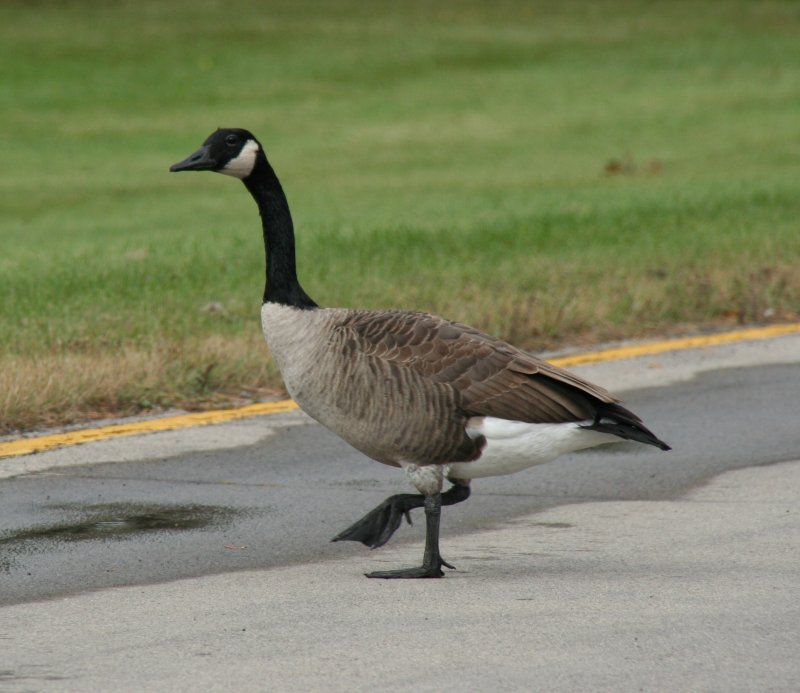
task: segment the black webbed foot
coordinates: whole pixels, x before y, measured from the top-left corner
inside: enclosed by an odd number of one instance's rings
[[[333,542],[345,540],[358,541],[373,549],[384,545],[391,537],[401,524],[403,516],[411,525],[410,510],[424,506],[424,496],[419,494],[397,494],[388,498],[359,520],[332,539]]]
[[[439,547],[439,532],[442,498],[442,494],[437,493],[424,498],[424,502],[426,522],[426,532],[425,547],[422,565],[418,568],[413,568],[385,571],[377,571],[365,575],[370,578],[393,579],[441,578],[445,575],[442,570],[443,566],[454,569],[454,567],[442,559]]]
[[[332,539],[333,543],[345,540],[358,541],[371,548],[377,548],[385,544],[399,527],[403,517],[411,524],[410,510],[425,506],[425,497],[420,494],[396,494],[388,498],[359,520]],[[441,505],[445,506],[455,504],[466,500],[470,495],[470,486],[461,482],[453,485],[447,492],[441,494]]]
[[[414,568],[399,569],[386,571],[377,571],[365,574],[367,578],[393,579],[441,578],[445,575],[441,568],[444,567],[455,570],[454,566],[439,558],[439,560],[433,562],[429,565],[424,564],[420,567]]]

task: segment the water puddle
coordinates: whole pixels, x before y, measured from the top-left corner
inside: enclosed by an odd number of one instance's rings
[[[28,528],[0,535],[0,568],[5,568],[2,554],[11,549],[15,553],[22,551],[40,551],[55,543],[73,542],[102,539],[117,540],[159,532],[171,532],[201,529],[228,524],[236,513],[232,509],[218,506],[195,505],[177,506],[134,504],[114,504],[80,505],[67,505],[49,506],[50,510],[63,511],[64,515],[75,519]]]

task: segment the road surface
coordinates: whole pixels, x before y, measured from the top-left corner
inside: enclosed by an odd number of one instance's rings
[[[360,573],[418,562],[424,522],[400,528],[389,546],[372,552],[357,544],[330,544],[329,539],[391,493],[409,490],[401,473],[368,460],[298,412],[216,426],[109,441],[0,461],[0,580],[0,690],[370,690],[380,685],[400,690],[667,690],[796,690],[800,685],[800,522],[797,499],[800,486],[800,337],[587,366],[576,370],[617,392],[674,451],[629,446],[579,453],[510,477],[476,480],[470,501],[444,510],[442,551],[458,569],[443,580],[399,584],[365,580]]]

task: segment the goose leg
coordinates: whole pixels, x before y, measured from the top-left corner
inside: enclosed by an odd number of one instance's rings
[[[344,540],[359,541],[370,548],[378,548],[387,542],[399,527],[404,516],[411,525],[410,510],[424,506],[425,497],[420,494],[398,494],[389,497],[359,520],[332,539],[333,543]]]
[[[387,579],[406,578],[439,578],[444,576],[442,566],[454,569],[454,567],[442,559],[439,548],[439,534],[442,499],[440,492],[433,495],[424,497],[424,503],[426,519],[426,540],[422,566],[415,568],[402,569],[387,571],[378,571],[366,574],[367,577]]]
[[[358,541],[371,548],[377,548],[385,544],[399,527],[404,516],[411,525],[410,510],[425,506],[425,496],[421,494],[398,494],[389,497],[359,520],[332,539],[333,542],[348,540],[353,541]],[[452,505],[463,501],[470,497],[470,487],[468,481],[458,480],[450,480],[454,483],[450,489],[441,495],[441,506]]]

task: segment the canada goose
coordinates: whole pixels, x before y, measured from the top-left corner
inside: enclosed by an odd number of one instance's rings
[[[474,328],[425,313],[390,310],[374,311],[319,307],[302,288],[297,278],[293,225],[286,197],[258,139],[244,129],[218,129],[187,159],[170,167],[170,171],[213,171],[240,178],[257,203],[262,220],[266,257],[266,279],[261,316],[264,335],[290,394],[304,411],[369,457],[385,464],[402,467],[420,494],[394,494],[333,540],[357,540],[372,548],[385,544],[411,509],[425,506],[426,541],[422,567],[369,573],[372,578],[403,578],[442,577],[442,566],[452,567],[439,554],[440,507],[467,499],[470,479],[511,473],[552,460],[561,454],[625,439],[669,449],[609,392]],[[445,494],[441,492],[444,477],[453,484]]]

